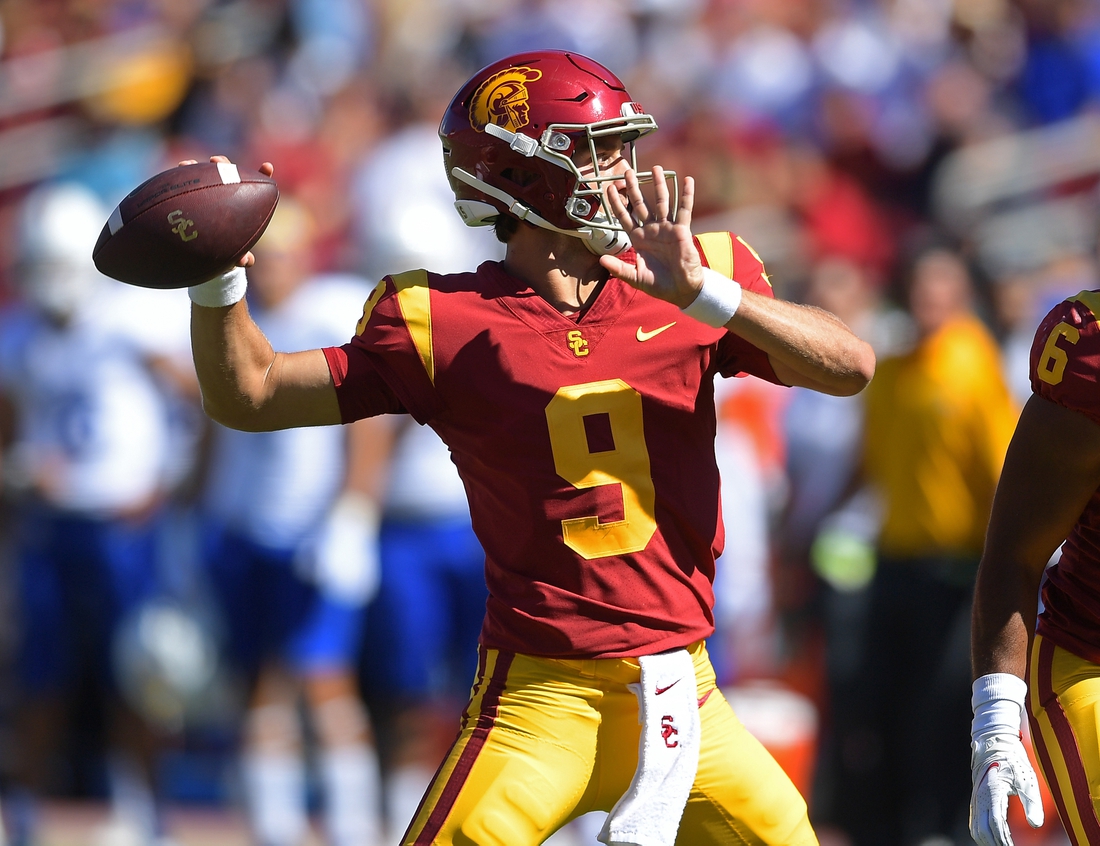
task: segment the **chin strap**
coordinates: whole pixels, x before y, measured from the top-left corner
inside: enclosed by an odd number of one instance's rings
[[[595,227],[584,227],[574,230],[561,228],[548,221],[528,206],[522,203],[504,191],[486,183],[461,168],[455,167],[451,172],[453,177],[478,190],[505,205],[510,213],[521,220],[527,221],[541,228],[581,239],[592,252],[598,255],[617,255],[631,245],[625,231]]]

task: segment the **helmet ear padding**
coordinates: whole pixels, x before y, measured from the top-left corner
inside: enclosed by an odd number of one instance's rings
[[[540,174],[534,171],[515,167],[508,167],[501,171],[501,178],[514,184],[520,188],[524,188],[528,187],[541,178]]]

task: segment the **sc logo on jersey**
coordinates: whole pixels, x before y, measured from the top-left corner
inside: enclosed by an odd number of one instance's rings
[[[194,227],[194,221],[190,219],[185,218],[182,210],[177,209],[167,215],[168,221],[174,225],[171,231],[179,236],[183,242],[187,242],[197,237],[199,233],[197,231],[187,232],[188,227]]]
[[[572,350],[575,356],[580,357],[585,356],[589,354],[588,342],[583,336],[580,330],[570,330],[567,334],[567,344]]]
[[[514,132],[529,124],[528,90],[526,85],[541,78],[542,71],[526,67],[512,67],[498,72],[486,80],[473,95],[469,109],[469,115],[472,126],[480,133],[490,123]]]

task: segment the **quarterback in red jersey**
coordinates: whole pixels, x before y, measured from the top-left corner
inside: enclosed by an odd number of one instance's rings
[[[723,542],[714,451],[713,376],[743,374],[843,395],[859,392],[874,373],[872,350],[828,312],[775,299],[756,253],[732,233],[691,234],[693,183],[660,169],[638,174],[632,146],[657,125],[609,70],[577,53],[542,51],[509,57],[478,72],[456,94],[439,127],[444,160],[460,214],[469,225],[494,225],[507,255],[470,273],[440,276],[421,269],[385,277],[368,299],[352,340],[341,348],[275,353],[248,317],[241,269],[192,289],[194,355],[208,413],[226,425],[250,429],[341,423],[376,414],[407,411],[445,439],[466,486],[475,530],[486,550],[487,604],[477,673],[459,735],[404,836],[403,844],[538,844],[572,819],[595,809],[611,812],[600,839],[610,843],[816,844],[803,801],[777,764],[738,721],[716,687],[703,640],[713,631],[713,564]]]
[[[1094,798],[1100,784],[1100,748],[1096,728],[1100,721],[1100,390],[1100,291],[1084,291],[1052,308],[1037,330],[1029,361],[1033,394],[1024,409],[1010,446],[996,495],[976,587],[972,635],[974,686],[972,835],[979,844],[1007,846],[1013,842],[1007,824],[1008,796],[1018,794],[1030,825],[1040,826],[1044,818],[1038,783],[1020,741],[1021,715],[1026,707],[1037,756],[1064,827],[1074,845],[1100,843],[1100,815]]]

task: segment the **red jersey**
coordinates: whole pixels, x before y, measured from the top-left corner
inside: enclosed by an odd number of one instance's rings
[[[1084,291],[1054,307],[1040,325],[1031,349],[1030,368],[1033,391],[1047,400],[1084,414],[1100,425],[1100,291]],[[1043,609],[1036,631],[1077,656],[1100,664],[1100,492],[1099,488],[1090,499],[1062,547],[1060,561],[1047,570],[1042,591]]]
[[[713,632],[713,565],[723,543],[714,442],[713,376],[746,373],[777,381],[766,355],[738,336],[694,321],[675,307],[610,278],[578,320],[565,316],[496,262],[487,262],[472,273],[439,276],[422,270],[385,278],[368,299],[354,339],[343,347],[326,349],[344,422],[383,412],[408,411],[420,423],[431,425],[447,444],[466,488],[474,529],[486,552],[487,608],[480,641],[489,648],[563,658],[605,658],[647,654],[690,644]],[[755,253],[729,232],[697,237],[703,260],[755,292],[771,295],[771,286]]]

